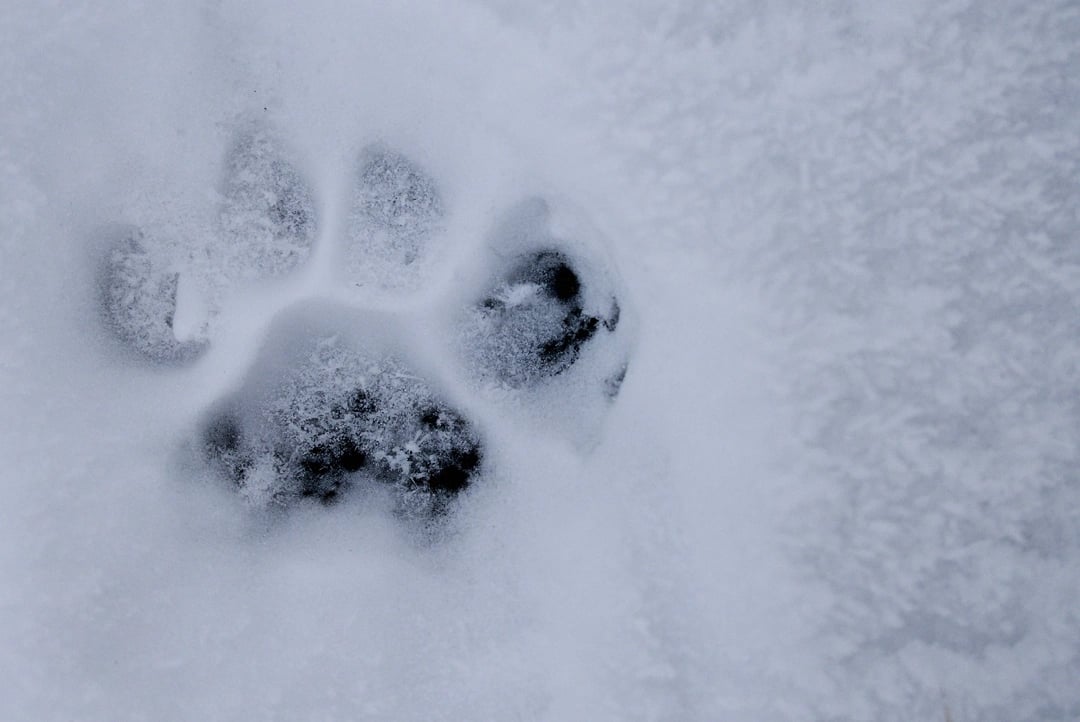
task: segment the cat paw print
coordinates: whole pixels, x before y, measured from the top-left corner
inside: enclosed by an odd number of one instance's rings
[[[100,318],[114,345],[130,358],[163,370],[215,362],[211,350],[225,332],[218,320],[243,287],[305,273],[321,251],[334,260],[328,282],[356,292],[283,298],[270,317],[241,381],[206,409],[192,444],[203,467],[254,504],[287,506],[309,500],[328,503],[365,489],[388,490],[400,512],[420,517],[444,513],[461,493],[492,473],[499,428],[517,425],[535,434],[562,437],[585,449],[619,393],[633,346],[624,290],[599,234],[580,213],[539,197],[526,197],[492,217],[482,238],[465,240],[437,180],[405,153],[378,142],[364,147],[352,165],[349,199],[342,222],[328,225],[319,216],[315,190],[277,136],[264,125],[246,125],[225,151],[213,223],[200,242],[134,225],[106,229],[98,276]],[[397,311],[371,301],[381,293],[416,294],[436,263],[458,263],[445,292],[431,297],[428,310]],[[440,253],[455,244],[469,247],[466,253]]]

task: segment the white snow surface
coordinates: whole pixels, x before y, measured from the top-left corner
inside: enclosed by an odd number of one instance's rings
[[[0,720],[1077,720],[1080,716],[1080,11],[1075,2],[949,0],[884,3],[721,0],[401,3],[15,2],[0,18],[0,588]],[[495,471],[467,494],[438,540],[423,539],[374,501],[294,508],[270,519],[180,462],[200,415],[244,376],[273,314],[310,295],[373,308],[453,298],[502,210],[535,193],[571,198],[605,235],[640,323],[628,375],[593,449],[532,429],[504,405],[489,448]],[[433,276],[406,299],[364,296],[324,244],[298,278],[224,298],[212,350],[187,369],[147,368],[117,354],[102,333],[94,298],[94,230],[112,222],[143,225],[198,249],[219,203],[220,163],[238,117],[271,121],[313,189],[324,239],[341,232],[356,153],[373,141],[404,149],[441,184],[450,229],[434,252]]]

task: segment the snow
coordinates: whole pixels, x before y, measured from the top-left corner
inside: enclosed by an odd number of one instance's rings
[[[132,3],[11,3],[0,26],[0,476],[0,719],[1071,720],[1080,718],[1080,485],[1078,174],[1080,170],[1080,11],[1072,2],[604,2],[305,3],[304,7],[232,1],[170,7]],[[208,410],[243,384],[279,314],[310,300],[349,308],[380,339],[404,333],[421,366],[483,427],[491,473],[469,490],[434,537],[403,521],[379,494],[270,512],[193,466],[187,450]],[[470,383],[446,342],[506,263],[492,231],[515,204],[536,196],[567,212],[553,234],[575,241],[616,288],[626,312],[624,346],[583,356],[584,369],[536,390],[498,394]],[[212,257],[228,195],[221,168],[239,125],[265,121],[312,192],[317,242],[297,272],[252,279],[252,265]],[[397,278],[361,279],[345,247],[360,154],[376,147],[397,148],[437,183],[445,216],[422,261]],[[101,228],[139,226],[178,275],[172,333],[211,344],[194,362],[163,368],[119,352],[97,307]],[[595,407],[579,400],[624,351],[630,360],[619,398]]]

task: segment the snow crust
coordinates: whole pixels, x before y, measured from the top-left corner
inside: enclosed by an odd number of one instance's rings
[[[1080,484],[1078,478],[1080,71],[1080,11],[1073,2],[636,2],[477,3],[118,3],[8,4],[0,28],[0,614],[0,719],[776,720],[1074,720],[1080,717]],[[412,319],[411,349],[439,348],[505,260],[489,241],[502,213],[533,196],[569,198],[610,242],[609,257],[637,336],[617,402],[579,422],[587,373],[522,396],[456,383],[459,361],[430,351],[420,364],[484,423],[493,475],[465,496],[436,540],[414,531],[379,497],[265,514],[190,465],[183,449],[208,409],[243,383],[278,312],[311,297],[383,313],[370,332],[394,337],[396,318]],[[346,245],[297,246],[304,270],[255,280],[244,263],[210,258],[228,204],[276,204],[223,186],[222,164],[241,124],[265,118],[311,193],[283,205],[316,219],[318,239],[347,237],[359,160],[367,147],[399,148],[439,183],[442,218],[423,262],[386,286],[357,279]],[[214,339],[194,364],[166,369],[119,355],[99,319],[99,230],[112,223],[143,228],[163,269],[200,268],[168,291],[185,299],[171,323],[184,340]]]

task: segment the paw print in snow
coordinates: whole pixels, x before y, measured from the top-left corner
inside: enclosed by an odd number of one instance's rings
[[[196,439],[202,463],[254,503],[288,505],[306,499],[330,502],[353,490],[378,486],[390,489],[400,511],[417,517],[440,513],[491,466],[488,429],[501,418],[528,417],[544,421],[536,427],[576,436],[585,418],[600,418],[617,394],[626,372],[630,344],[622,288],[591,227],[570,213],[564,223],[548,201],[528,197],[502,214],[459,276],[450,309],[439,316],[442,334],[425,334],[410,315],[372,308],[363,300],[303,299],[282,302],[240,384],[207,409]],[[321,244],[334,244],[350,286],[411,293],[431,265],[433,245],[448,243],[447,226],[452,213],[435,180],[405,154],[380,143],[363,148],[354,166],[349,208],[338,239],[321,233],[314,192],[274,135],[263,126],[247,126],[225,153],[218,217],[205,245],[161,238],[134,226],[112,227],[100,263],[99,284],[101,320],[118,346],[139,359],[163,368],[206,363],[217,333],[215,318],[230,301],[229,291],[249,283],[301,273]],[[184,295],[205,298],[195,322]]]

